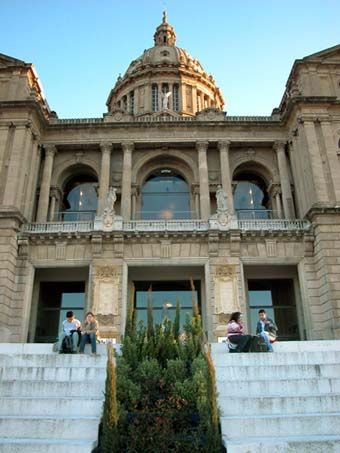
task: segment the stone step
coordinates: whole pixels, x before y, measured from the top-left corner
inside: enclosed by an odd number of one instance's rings
[[[86,441],[76,440],[67,440],[45,439],[36,439],[32,438],[16,439],[0,438],[0,452],[3,453],[68,453],[72,452],[83,453],[91,453],[93,449],[97,446],[97,441],[85,440]]]
[[[301,413],[302,409],[308,413],[319,412],[325,413],[338,412],[340,408],[340,393],[338,394],[308,395],[302,396],[270,396],[264,395],[257,397],[247,397],[227,396],[219,397],[219,404],[222,416],[272,415],[283,415],[296,414]]]
[[[292,352],[321,352],[336,351],[340,351],[340,340],[315,340],[313,341],[278,341],[273,344],[274,351],[277,352],[289,353]],[[213,353],[217,353],[225,351],[227,347],[226,343],[212,343],[211,345]]]
[[[0,354],[54,354],[53,350],[54,350],[55,345],[51,343],[0,343]],[[106,355],[107,351],[107,345],[102,343],[97,343],[97,352],[100,354]],[[85,353],[90,355],[91,348],[91,344],[86,344],[85,349]],[[120,349],[120,344],[113,344],[114,348],[119,351]]]
[[[68,381],[66,380],[75,381],[84,381],[97,380],[101,381],[105,380],[106,374],[106,369],[103,367],[90,367],[85,367],[74,368],[68,367],[0,367],[0,381],[17,380],[23,381],[24,380],[39,380]]]
[[[0,368],[11,367],[73,367],[77,368],[84,367],[91,367],[106,368],[107,355],[94,356],[83,354],[59,354],[55,353],[47,354],[2,354],[0,356]]]
[[[339,435],[340,419],[340,412],[330,414],[316,413],[311,414],[307,413],[288,415],[252,416],[253,417],[237,416],[225,416],[221,417],[221,422],[222,432],[228,435],[228,439],[255,437],[261,438],[269,435],[274,437],[279,436],[335,435]]]
[[[271,396],[293,396],[314,395],[336,393],[340,393],[340,379],[332,378],[320,378],[280,380],[257,380],[249,381],[243,380],[226,382],[228,381],[220,381],[217,374],[217,389],[220,397],[234,395],[247,397],[250,395],[259,397],[264,395]]]
[[[5,416],[19,415],[22,416],[47,416],[60,415],[64,414],[70,416],[100,416],[102,412],[103,400],[104,396],[94,398],[91,396],[84,395],[81,397],[74,397],[71,399],[68,397],[60,397],[56,396],[52,397],[5,397],[0,397],[0,415]]]
[[[302,365],[289,365],[289,368],[285,365],[279,365],[265,364],[265,366],[256,366],[228,367],[224,366],[216,367],[219,381],[242,380],[263,380],[286,379],[309,378],[335,378],[340,376],[340,363],[336,364],[324,364]]]
[[[325,364],[340,364],[340,351],[316,352],[300,352],[278,353],[229,353],[224,350],[224,352],[220,351],[212,354],[215,366],[237,367],[248,366],[253,366],[258,367],[264,364],[266,365],[302,365]]]
[[[92,441],[97,438],[98,433],[99,417],[73,417],[69,416],[37,417],[31,416],[27,417],[15,416],[0,416],[0,438],[27,438],[44,439],[49,438],[61,440],[62,439],[79,439]]]
[[[271,437],[251,438],[236,440],[229,440],[224,437],[224,443],[227,449],[228,453],[340,453],[340,435],[312,435],[310,436],[299,436],[275,437],[275,440]]]
[[[97,396],[101,397],[103,395],[104,387],[104,382],[98,381],[77,382],[63,381],[56,382],[52,381],[23,381],[13,380],[11,381],[4,381],[0,382],[0,395],[3,397],[14,396],[31,397],[43,397],[56,396],[73,398],[74,397],[83,397],[87,395],[92,397]]]

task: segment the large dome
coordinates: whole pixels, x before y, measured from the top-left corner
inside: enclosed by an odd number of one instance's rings
[[[206,73],[198,60],[190,56],[187,51],[176,46],[176,35],[172,26],[168,24],[165,12],[162,23],[158,26],[154,35],[154,47],[145,50],[141,56],[131,62],[123,77],[119,76],[116,83],[109,96],[107,103],[109,113],[119,110],[135,115],[142,115],[164,111],[172,111],[184,116],[192,116],[203,109],[213,107],[221,110],[225,104],[220,91],[216,85],[212,76]]]

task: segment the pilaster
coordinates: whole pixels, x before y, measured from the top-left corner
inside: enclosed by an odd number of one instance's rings
[[[40,187],[40,193],[38,206],[37,217],[37,222],[47,222],[47,217],[49,205],[50,188],[52,171],[53,167],[54,157],[57,151],[56,146],[54,145],[45,145],[45,159],[42,180]]]
[[[131,220],[131,190],[132,168],[132,154],[134,147],[134,142],[122,142],[123,156],[122,186],[121,205],[121,214],[124,220]]]
[[[200,215],[201,219],[206,220],[210,217],[210,202],[209,185],[208,174],[207,155],[208,141],[197,141],[196,144],[196,148],[198,152],[199,179],[200,191]]]
[[[100,145],[102,156],[101,161],[101,165],[100,176],[98,197],[97,214],[99,215],[103,214],[105,202],[105,198],[107,193],[109,189],[110,173],[110,164],[112,147],[112,143],[108,142],[101,142]]]

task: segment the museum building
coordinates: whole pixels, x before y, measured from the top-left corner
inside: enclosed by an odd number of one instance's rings
[[[228,317],[232,311],[243,311],[249,331],[254,332],[258,309],[265,308],[278,325],[281,340],[340,339],[340,45],[294,61],[279,107],[269,116],[229,116],[224,109],[224,99],[213,77],[185,50],[176,46],[176,35],[165,14],[154,34],[154,45],[131,63],[123,76],[119,76],[107,99],[107,111],[102,118],[61,119],[50,109],[33,65],[0,53],[0,342],[50,342],[56,340],[65,312],[72,309],[80,320],[89,309],[97,313],[102,337],[119,341],[124,331],[128,305],[134,304],[138,320],[146,319],[147,303],[151,295],[156,322],[175,315],[176,303],[180,303],[182,324],[187,312],[191,312],[193,298],[197,299],[205,331],[211,342],[225,336]]]

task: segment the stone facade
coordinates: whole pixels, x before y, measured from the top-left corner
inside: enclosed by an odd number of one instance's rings
[[[280,106],[268,117],[231,117],[222,111],[224,101],[214,81],[190,55],[175,46],[175,33],[165,17],[155,33],[155,46],[134,61],[112,90],[107,103],[108,111],[102,118],[76,119],[60,119],[50,110],[32,65],[0,54],[0,341],[33,341],[42,281],[85,281],[86,307],[98,313],[103,336],[119,339],[124,330],[128,302],[133,296],[133,282],[140,280],[197,280],[201,282],[201,310],[205,329],[210,339],[224,336],[227,318],[235,309],[244,312],[249,323],[249,280],[290,279],[293,283],[300,339],[340,339],[340,45],[295,61]],[[152,174],[158,175],[161,170],[178,175],[187,185],[190,217],[143,217],[143,189]],[[91,183],[96,190],[97,205],[95,218],[68,218],[65,208],[65,197],[75,177],[78,183]],[[237,203],[237,184],[254,180],[266,195],[265,217],[241,218]],[[225,195],[227,209],[219,209],[215,196],[220,185]],[[116,188],[111,210],[107,208],[109,187]]]

